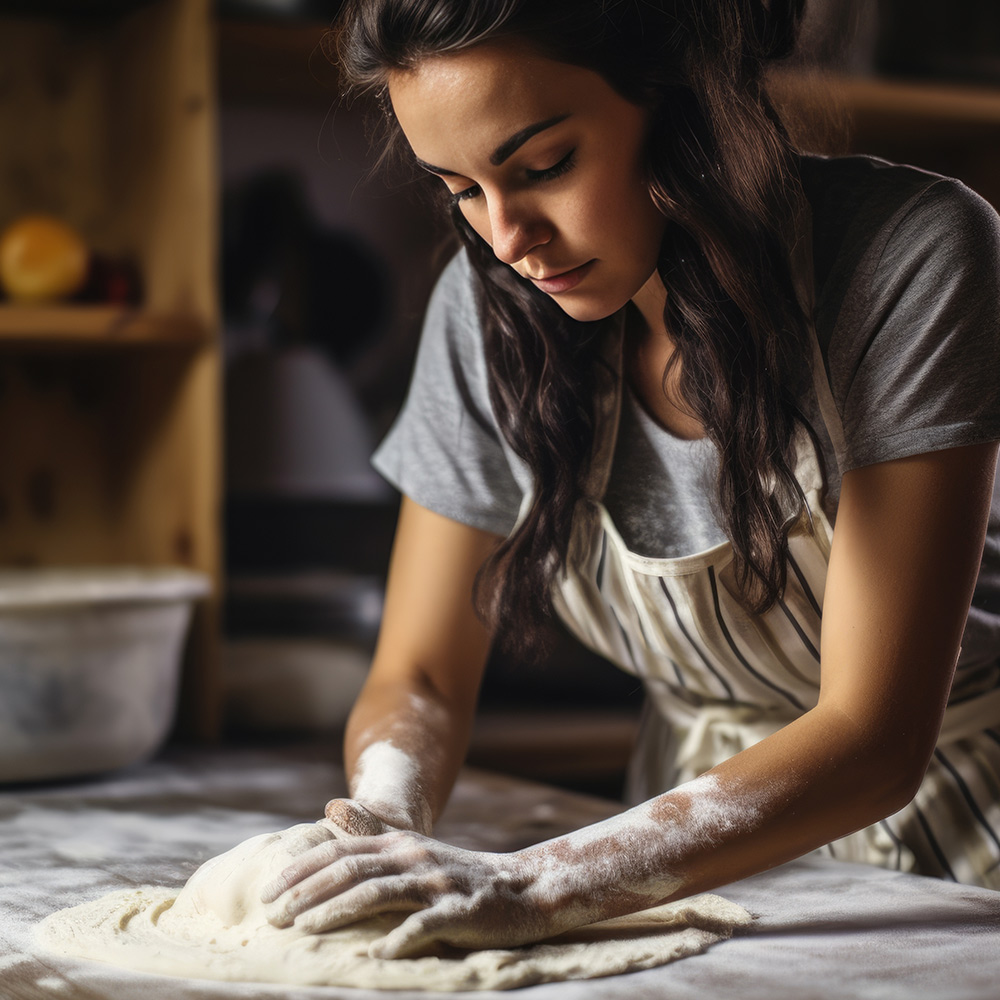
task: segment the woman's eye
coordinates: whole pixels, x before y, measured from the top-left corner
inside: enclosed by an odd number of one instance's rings
[[[574,148],[564,157],[551,167],[541,170],[527,170],[526,173],[531,180],[549,180],[562,175],[569,171],[574,166],[576,149]]]
[[[550,180],[560,176],[572,169],[575,164],[575,157],[576,149],[574,148],[553,166],[540,170],[525,169],[528,179],[533,182]],[[451,194],[451,203],[456,206],[465,201],[478,197],[481,192],[479,185],[473,185],[463,190]]]
[[[452,193],[451,198],[452,203],[456,205],[462,202],[478,196],[480,189],[477,184],[458,192]]]

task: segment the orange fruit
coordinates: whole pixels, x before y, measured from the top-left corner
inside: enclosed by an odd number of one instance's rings
[[[86,282],[90,257],[90,249],[79,233],[65,222],[52,216],[35,214],[19,217],[0,234],[0,283],[11,300],[24,303],[53,301],[65,298],[80,290]]]

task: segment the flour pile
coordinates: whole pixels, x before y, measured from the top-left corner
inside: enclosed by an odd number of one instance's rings
[[[654,967],[702,951],[752,919],[742,907],[714,895],[705,895],[585,927],[538,944],[518,948],[475,951],[446,950],[437,955],[410,959],[384,960],[368,957],[368,945],[402,922],[406,914],[388,915],[319,935],[268,924],[260,890],[302,852],[336,836],[331,827],[320,823],[297,825],[281,832],[258,836],[205,863],[180,891],[159,887],[123,890],[51,915],[38,927],[40,941],[47,950],[67,956],[98,960],[140,971],[195,978],[385,989],[419,989],[441,991],[514,988],[547,981],[593,978]]]

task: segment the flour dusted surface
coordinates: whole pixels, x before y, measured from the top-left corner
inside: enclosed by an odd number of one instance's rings
[[[262,887],[302,852],[337,836],[329,826],[318,822],[252,838],[202,865],[181,890],[158,887],[122,890],[49,916],[39,927],[39,939],[47,949],[65,955],[96,960],[147,972],[195,978],[386,989],[420,989],[440,991],[514,988],[547,981],[593,978],[654,967],[701,951],[751,920],[745,909],[718,896],[704,895],[580,929],[539,944],[519,948],[466,951],[448,949],[435,956],[382,961],[368,956],[368,946],[400,923],[407,914],[391,914],[318,935],[268,924],[260,897]]]

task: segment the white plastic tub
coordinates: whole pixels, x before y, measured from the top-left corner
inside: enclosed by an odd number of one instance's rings
[[[194,600],[209,592],[208,576],[181,569],[97,568],[93,569],[0,570],[0,782],[63,778],[110,771],[147,758],[161,745],[171,725],[175,711],[182,650]]]

